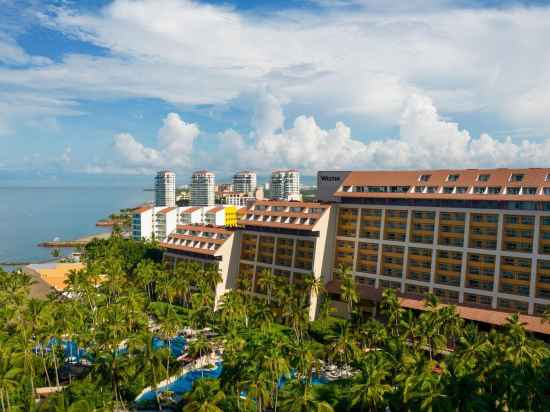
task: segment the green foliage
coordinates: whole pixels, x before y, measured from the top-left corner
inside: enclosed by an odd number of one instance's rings
[[[401,309],[395,291],[385,290],[379,308],[380,318],[337,319],[330,316],[329,306],[321,286],[310,275],[301,286],[284,283],[264,273],[260,287],[267,293],[264,299],[239,290],[227,292],[219,302],[220,310],[214,312],[214,290],[220,275],[214,268],[193,263],[181,263],[172,271],[164,268],[154,244],[116,239],[94,241],[86,251],[86,269],[70,272],[66,283],[72,299],[53,297],[45,302],[28,298],[29,277],[19,272],[8,274],[0,269],[0,412],[31,411],[108,411],[136,409],[133,399],[146,387],[155,387],[180,368],[170,353],[171,338],[185,327],[209,328],[215,336],[200,334],[188,344],[190,356],[201,357],[223,347],[223,369],[220,379],[199,379],[178,405],[166,395],[161,395],[147,406],[154,409],[178,408],[185,411],[226,412],[280,412],[391,411],[548,411],[550,387],[550,350],[547,343],[536,339],[525,331],[517,315],[511,315],[508,324],[498,330],[484,331],[460,318],[453,306],[439,305],[435,296],[428,296],[421,314]],[[342,268],[342,293],[349,310],[356,311],[358,302],[356,286],[350,272]],[[71,365],[64,354],[63,340],[71,340],[86,350],[84,365]],[[325,306],[317,321],[309,322],[309,298],[316,295]],[[64,387],[36,404],[37,388],[60,386]],[[319,386],[315,381],[328,370],[341,371],[341,376]],[[153,336],[165,338],[168,345],[162,349],[153,348]]]

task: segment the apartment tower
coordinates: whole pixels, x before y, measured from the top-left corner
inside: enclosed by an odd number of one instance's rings
[[[204,170],[193,172],[191,186],[191,195],[190,204],[193,206],[213,206],[215,203],[215,177],[214,173]]]
[[[300,189],[300,173],[296,170],[277,170],[272,172],[270,188],[271,199],[276,200],[283,200],[287,201],[294,200],[301,200]]]
[[[155,205],[158,207],[176,207],[176,196],[175,192],[176,180],[176,176],[174,172],[166,170],[158,172],[155,178]]]
[[[233,191],[237,193],[250,193],[254,192],[257,186],[257,177],[255,172],[247,171],[243,171],[236,173],[233,177]]]

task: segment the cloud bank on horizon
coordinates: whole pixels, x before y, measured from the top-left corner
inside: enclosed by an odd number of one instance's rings
[[[285,129],[282,108],[273,95],[264,92],[259,100],[251,132],[246,137],[229,128],[216,136],[214,150],[211,146],[205,151],[195,145],[200,133],[198,125],[185,123],[177,113],[169,113],[158,133],[158,143],[156,147],[146,147],[129,134],[123,133],[114,136],[115,148],[124,161],[137,170],[153,170],[167,164],[180,169],[192,164],[191,156],[196,156],[195,163],[205,165],[214,170],[237,170],[244,164],[265,173],[279,165],[298,168],[309,174],[314,174],[317,170],[374,168],[378,169],[486,167],[496,167],[544,165],[550,157],[550,139],[535,143],[525,140],[518,144],[508,138],[502,141],[485,134],[475,138],[455,123],[443,120],[429,97],[412,94],[407,100],[399,122],[399,136],[393,139],[361,141],[352,136],[351,129],[342,122],[338,122],[333,129],[325,130],[318,125],[315,118],[302,115],[297,117],[290,128]]]
[[[550,38],[550,7],[514,4],[495,9],[471,2],[416,0],[403,7],[404,2],[369,0],[309,0],[313,7],[244,10],[233,4],[215,5],[189,0],[113,0],[100,9],[78,8],[78,3],[62,2],[43,6],[31,1],[24,20],[86,47],[51,56],[17,43],[22,30],[0,23],[0,135],[18,136],[20,124],[41,126],[52,118],[63,149],[70,144],[70,158],[64,166],[90,172],[148,173],[158,167],[172,167],[185,173],[196,167],[208,167],[221,173],[248,166],[265,172],[274,167],[296,167],[310,173],[318,169],[543,166],[550,155],[550,49],[546,39]],[[96,127],[110,129],[111,142],[86,143],[86,147],[115,147],[106,158],[91,161],[77,142],[62,140],[66,119],[86,119],[85,103],[117,104],[117,115],[130,117],[123,103],[141,99],[163,102],[172,107],[155,120],[161,127],[155,136],[114,124],[104,127],[98,117]],[[227,108],[251,112],[248,129],[235,126]],[[189,120],[198,111],[222,119],[215,122]],[[510,137],[500,133],[469,133],[473,129],[510,130]],[[458,126],[455,117],[465,119]]]

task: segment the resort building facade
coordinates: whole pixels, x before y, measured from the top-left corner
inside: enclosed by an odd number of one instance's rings
[[[216,263],[222,272],[224,281],[217,291],[222,294],[229,289],[240,287],[259,296],[266,295],[261,278],[269,271],[285,282],[302,288],[304,279],[309,273],[323,283],[335,308],[345,316],[346,306],[340,293],[341,269],[347,267],[355,279],[360,299],[358,306],[364,312],[375,312],[383,290],[389,288],[397,290],[402,306],[422,310],[422,296],[431,291],[443,302],[457,305],[459,314],[468,319],[494,324],[504,323],[510,312],[519,312],[531,331],[550,334],[550,325],[540,323],[540,315],[550,308],[550,169],[503,169],[481,170],[461,170],[346,172],[319,172],[318,203],[262,200],[240,209],[236,226],[219,225],[211,220],[190,225],[197,233],[183,232],[173,241],[169,238],[163,245],[170,260],[197,259]],[[316,296],[310,296],[310,317],[314,318],[318,310]],[[210,234],[214,229],[224,231],[220,236]],[[178,230],[192,230],[178,226]]]
[[[443,302],[479,308],[539,315],[550,308],[550,187],[550,169],[507,169],[479,170],[458,170],[383,172],[350,172],[333,195],[337,200],[337,218],[333,267],[347,266],[351,269],[358,283],[374,290],[393,287],[404,296],[420,298],[431,291]],[[327,285],[328,290],[337,293],[339,281],[338,272],[334,271],[334,275]]]

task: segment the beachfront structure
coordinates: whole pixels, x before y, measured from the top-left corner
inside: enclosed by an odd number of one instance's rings
[[[215,177],[214,173],[204,170],[193,172],[191,186],[191,195],[190,202],[191,206],[213,206],[215,203]]]
[[[248,194],[254,192],[257,186],[257,176],[255,172],[249,171],[242,171],[237,173],[233,177],[233,191],[239,193],[244,193]]]
[[[347,308],[341,293],[341,268],[349,268],[355,280],[360,299],[357,309],[376,314],[383,289],[396,289],[403,307],[423,310],[422,296],[431,291],[443,302],[457,305],[457,311],[463,318],[489,324],[503,324],[511,312],[521,312],[520,320],[533,332],[550,334],[550,324],[541,324],[539,315],[550,308],[550,169],[451,170],[380,172],[319,172],[318,203],[261,200],[238,210],[238,227],[202,226],[223,229],[231,240],[231,247],[218,248],[212,253],[206,236],[199,236],[200,250],[176,250],[167,245],[166,253],[172,260],[197,258],[214,262],[223,272],[224,283],[217,290],[220,294],[231,288],[241,288],[257,296],[265,296],[261,280],[265,273],[272,273],[289,284],[305,290],[304,279],[311,273],[323,283],[333,306],[341,316],[346,316]],[[310,317],[314,318],[318,310],[315,296],[310,296]]]
[[[156,211],[153,215],[153,228],[154,238],[158,240],[163,239],[170,233],[175,230],[177,223],[178,218],[177,207],[166,207]]]
[[[137,208],[133,210],[132,217],[132,238],[135,240],[148,239],[152,238],[153,230],[153,220],[154,206],[143,206]]]
[[[288,170],[276,170],[272,172],[270,187],[270,198],[274,200],[281,200],[294,201],[301,200],[300,187],[300,175],[299,171],[292,169]]]
[[[192,206],[180,207],[171,207],[167,208],[161,207],[146,206],[138,208],[133,211],[132,222],[132,238],[136,240],[146,239],[147,240],[155,239],[160,241],[164,239],[172,233],[176,231],[178,225],[212,225],[223,226],[225,223],[225,210],[230,205],[220,205],[213,207],[196,207]]]
[[[176,207],[176,195],[175,191],[176,183],[176,176],[174,172],[166,170],[158,172],[155,178],[155,206],[160,207]]]

